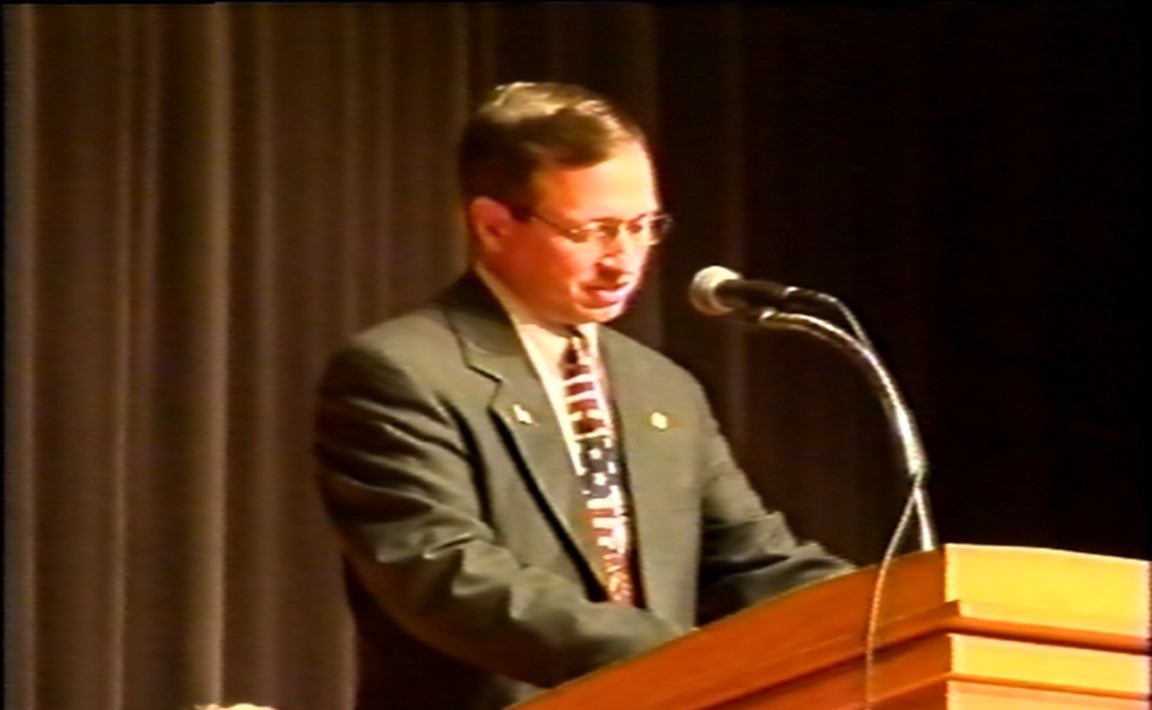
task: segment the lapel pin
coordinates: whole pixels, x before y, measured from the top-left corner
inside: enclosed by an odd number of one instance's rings
[[[512,408],[514,416],[519,423],[528,424],[532,424],[534,421],[532,414],[527,410],[518,404],[513,404]]]
[[[660,412],[653,412],[650,416],[650,422],[653,427],[659,430],[667,430],[669,423],[667,416]]]

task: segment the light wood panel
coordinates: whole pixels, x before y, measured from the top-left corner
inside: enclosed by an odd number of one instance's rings
[[[974,708],[1093,707],[1149,707],[1149,566],[1147,562],[1055,550],[986,546],[948,545],[934,551],[906,556],[891,566],[883,592],[872,671],[872,689],[876,708]],[[601,671],[518,707],[524,710],[694,710],[713,707],[726,710],[833,710],[864,707],[866,627],[877,569],[870,568],[797,591],[708,626],[637,659]]]

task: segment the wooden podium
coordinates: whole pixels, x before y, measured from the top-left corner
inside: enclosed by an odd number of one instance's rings
[[[868,655],[865,642],[876,566],[807,587],[721,620],[635,659],[601,670],[518,706],[516,710],[841,710],[870,707],[878,710],[956,708],[994,709],[1151,708],[1149,690],[1150,567],[1149,562],[1046,549],[948,544],[940,549],[903,556],[889,568],[882,593],[874,652]],[[865,665],[870,668],[871,705],[865,703]]]

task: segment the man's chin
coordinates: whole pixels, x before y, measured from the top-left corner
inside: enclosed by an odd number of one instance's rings
[[[624,313],[636,292],[635,288],[627,287],[612,291],[595,292],[588,294],[577,306],[599,322],[615,319]]]
[[[621,302],[600,306],[589,306],[580,309],[580,313],[585,322],[590,322],[605,323],[615,319],[622,315],[627,308],[628,301],[621,301]]]

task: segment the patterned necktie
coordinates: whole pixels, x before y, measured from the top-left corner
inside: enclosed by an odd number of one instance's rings
[[[601,550],[604,570],[610,598],[623,603],[633,603],[634,595],[629,563],[630,543],[628,512],[615,436],[609,409],[595,370],[586,339],[579,331],[573,330],[563,360],[564,391],[567,408],[578,449],[579,475],[596,541]]]

